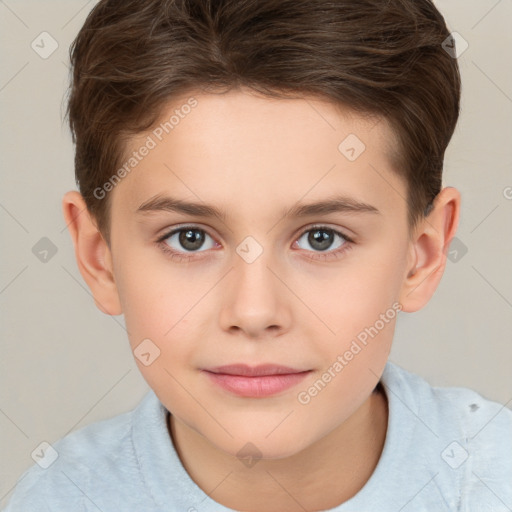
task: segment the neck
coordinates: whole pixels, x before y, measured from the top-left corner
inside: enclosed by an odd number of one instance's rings
[[[314,444],[292,456],[281,459],[260,459],[257,464],[249,468],[243,466],[237,458],[217,448],[202,436],[168,414],[168,428],[181,462],[192,479],[211,498],[229,508],[246,511],[287,512],[299,512],[330,509],[346,501],[361,490],[375,469],[383,449],[386,435],[388,416],[388,402],[380,382],[374,391],[357,411],[345,422]]]

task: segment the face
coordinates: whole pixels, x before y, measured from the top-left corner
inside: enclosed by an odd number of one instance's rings
[[[390,350],[409,253],[404,183],[393,173],[389,157],[393,135],[384,121],[366,120],[323,101],[308,99],[269,99],[240,90],[222,94],[199,94],[177,101],[161,116],[164,123],[178,110],[167,133],[161,126],[131,140],[128,155],[138,152],[140,160],[111,192],[111,247],[114,276],[131,343],[141,373],[177,422],[196,432],[225,452],[235,455],[249,441],[267,458],[283,458],[305,449],[345,422],[370,396],[381,375]],[[185,207],[183,203],[195,203],[202,208]],[[227,365],[246,366],[219,369]]]

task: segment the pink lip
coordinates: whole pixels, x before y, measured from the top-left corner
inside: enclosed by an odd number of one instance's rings
[[[310,370],[305,371],[283,366],[273,365],[261,365],[253,367],[243,364],[237,364],[212,368],[203,370],[210,379],[222,388],[239,396],[247,397],[260,398],[270,396],[286,390],[302,381],[310,372]]]

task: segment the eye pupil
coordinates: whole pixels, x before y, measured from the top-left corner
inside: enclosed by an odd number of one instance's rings
[[[182,246],[188,250],[194,250],[200,248],[204,241],[204,234],[201,230],[195,229],[191,229],[187,230],[182,230],[179,235],[179,241]],[[191,246],[188,245],[190,242]]]
[[[308,242],[314,247],[321,251],[328,249],[332,244],[333,240],[333,234],[330,230],[322,229],[317,229],[311,231],[308,238]],[[319,246],[317,245],[314,244],[319,244]]]

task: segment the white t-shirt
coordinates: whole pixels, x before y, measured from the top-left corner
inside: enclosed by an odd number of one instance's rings
[[[389,403],[389,421],[384,448],[375,471],[358,494],[346,502],[329,510],[333,512],[454,512],[512,512],[512,411],[501,404],[487,400],[472,390],[461,388],[434,388],[421,378],[388,361],[381,380]],[[153,392],[149,392],[134,410],[82,428],[66,436],[44,451],[40,462],[27,470],[18,481],[5,512],[87,512],[228,512],[232,510],[214,501],[194,483],[180,462],[167,429],[166,410]],[[59,456],[45,469],[55,456],[54,449]]]

